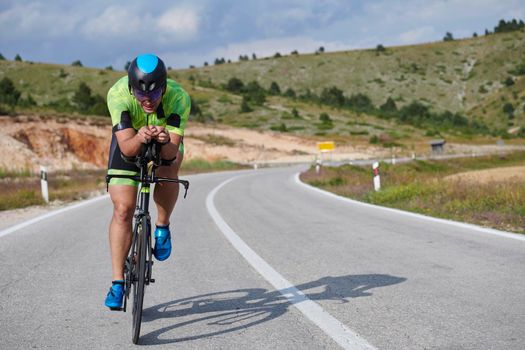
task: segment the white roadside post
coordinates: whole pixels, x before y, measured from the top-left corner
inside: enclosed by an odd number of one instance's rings
[[[316,160],[316,165],[315,170],[316,168],[316,174],[319,174],[321,165],[321,160],[319,159]]]
[[[41,166],[40,167],[41,189],[43,198],[46,203],[49,203],[48,187],[47,176],[47,172],[45,167]]]
[[[380,189],[380,181],[379,168],[379,164],[378,162],[374,162],[372,166],[374,175],[373,182],[374,180],[374,187],[375,191],[379,191]]]

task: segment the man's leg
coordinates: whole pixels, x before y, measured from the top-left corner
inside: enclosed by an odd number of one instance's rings
[[[113,214],[109,229],[109,238],[112,262],[113,280],[124,280],[124,264],[132,242],[132,224],[133,216],[136,205],[137,187],[129,185],[109,185],[109,192],[114,208]]]
[[[156,226],[167,226],[170,222],[170,217],[177,201],[179,190],[179,184],[175,183],[166,183],[155,184],[154,194],[153,198],[157,206],[157,210],[158,214],[156,222]],[[183,154],[179,151],[175,162],[170,167],[165,166],[157,168],[157,175],[163,177],[178,179],[178,174],[183,158]]]

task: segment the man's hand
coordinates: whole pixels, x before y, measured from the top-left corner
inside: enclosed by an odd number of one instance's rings
[[[161,144],[166,144],[171,141],[170,140],[170,136],[169,132],[165,127],[161,126],[150,126],[149,129],[151,133],[153,139],[154,139]]]
[[[148,143],[151,139],[155,137],[154,132],[152,132],[151,127],[145,126],[138,130],[137,134],[139,138],[140,142],[145,144]]]

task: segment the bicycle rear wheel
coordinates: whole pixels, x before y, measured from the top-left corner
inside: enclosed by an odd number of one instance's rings
[[[135,267],[133,275],[132,286],[133,291],[132,318],[132,341],[134,344],[138,344],[140,332],[143,308],[143,304],[147,271],[148,248],[149,244],[150,226],[146,216],[145,216],[140,219],[136,227],[137,231],[137,241]]]

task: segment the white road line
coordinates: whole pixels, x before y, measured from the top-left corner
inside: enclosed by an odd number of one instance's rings
[[[481,227],[476,225],[459,222],[445,219],[437,218],[415,213],[405,211],[397,209],[380,206],[353,200],[318,188],[302,182],[299,177],[300,173],[294,175],[296,183],[309,189],[333,198],[336,199],[353,204],[386,211],[407,216],[425,220],[458,227],[471,230],[477,233],[486,234],[507,238],[523,241],[525,241],[525,235]]]
[[[8,228],[0,232],[0,237],[2,237],[12,233],[23,228],[48,218],[52,217],[70,210],[78,208],[109,197],[109,195],[104,195],[84,201],[77,204],[71,205],[45,214],[29,220],[20,224],[15,225]]]
[[[311,300],[275,270],[246,244],[230,227],[222,218],[218,212],[214,204],[214,198],[217,192],[225,185],[239,177],[233,177],[223,182],[211,191],[208,195],[206,201],[207,210],[223,234],[240,254],[247,260],[249,264],[267,280],[271,284],[294,306],[342,347],[345,349],[376,349],[364,339],[328,313],[319,305]]]

